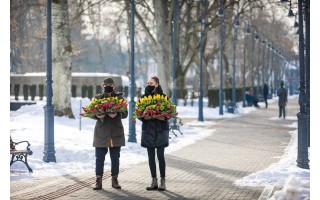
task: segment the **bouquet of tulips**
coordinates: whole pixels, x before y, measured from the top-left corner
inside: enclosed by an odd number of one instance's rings
[[[140,100],[136,102],[135,111],[133,114],[133,121],[136,122],[136,118],[142,118],[146,120],[153,119],[166,120],[164,119],[176,118],[178,114],[176,111],[176,105],[169,99],[166,96],[158,94],[153,96],[151,95],[140,98]]]
[[[84,113],[79,114],[84,117],[93,117],[93,116],[101,114],[116,113],[126,112],[127,110],[127,104],[125,100],[124,99],[120,99],[119,101],[118,97],[109,97],[105,98],[99,99],[94,98],[88,106],[82,107]],[[103,119],[100,120],[103,121]]]

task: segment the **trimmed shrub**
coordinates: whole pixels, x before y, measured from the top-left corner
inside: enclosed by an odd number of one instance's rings
[[[81,97],[83,98],[87,97],[87,93],[88,87],[86,85],[82,85],[81,90]]]
[[[43,84],[39,84],[38,88],[39,86],[39,99],[42,100],[43,100],[44,92],[44,85]]]
[[[23,87],[23,92],[24,100],[28,100],[28,96],[29,86],[26,84],[24,84]]]
[[[93,86],[91,85],[87,87],[88,92],[87,90],[88,95],[88,98],[91,100],[93,96]]]
[[[130,87],[126,86],[124,88],[124,97],[128,97],[128,92],[129,88]]]
[[[18,100],[20,88],[20,84],[15,84],[14,87],[14,92],[15,100]]]
[[[101,94],[102,93],[102,89],[101,85],[97,85],[96,88],[96,94]]]
[[[121,86],[117,86],[116,89],[117,92],[122,92],[123,94],[123,86],[119,85]]]
[[[36,92],[36,85],[34,84],[30,86],[30,90],[31,100],[34,101],[35,100]]]
[[[71,95],[72,97],[76,97],[77,96],[76,93],[76,87],[77,89],[76,85],[72,85],[71,88]]]

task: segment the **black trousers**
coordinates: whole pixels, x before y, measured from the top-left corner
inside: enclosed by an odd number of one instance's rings
[[[282,115],[283,113],[283,118],[285,118],[285,106],[279,106],[279,119]]]
[[[108,151],[108,148],[101,147],[97,147],[95,148],[96,164],[96,170],[95,168],[96,175],[98,175],[102,176],[104,171],[104,165],[105,157]],[[119,173],[119,163],[120,153],[121,147],[110,147],[109,149],[110,153],[111,165],[111,175],[113,176],[117,176]]]
[[[268,106],[267,97],[265,95],[264,100],[266,109]]]
[[[157,155],[159,163],[160,174],[161,178],[165,178],[165,171],[166,165],[165,161],[164,154],[165,147],[160,147],[156,148],[148,147],[147,150],[148,152],[149,166],[152,178],[157,178],[156,166],[155,157],[155,152],[157,149]]]

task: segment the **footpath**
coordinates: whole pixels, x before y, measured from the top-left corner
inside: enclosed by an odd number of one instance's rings
[[[103,189],[98,191],[91,190],[95,183],[94,173],[69,174],[65,176],[42,178],[44,179],[15,181],[10,183],[10,199],[17,200],[35,199],[40,200],[56,199],[61,200],[73,200],[88,199],[92,200],[109,199],[198,199],[250,200],[258,200],[264,190],[264,187],[242,187],[234,185],[235,181],[250,174],[266,168],[272,164],[278,162],[290,140],[290,131],[295,129],[286,126],[298,120],[294,117],[299,111],[298,98],[289,99],[289,104],[286,108],[288,119],[273,119],[278,116],[278,107],[276,102],[269,104],[268,110],[264,108],[264,103],[260,103],[261,108],[239,117],[220,119],[212,126],[207,126],[203,128],[216,130],[210,136],[169,154],[165,154],[166,162],[166,191],[148,191],[144,188],[151,185],[151,179],[147,161],[121,170],[118,179],[122,189],[118,190],[111,188],[110,170],[106,169],[103,177]]]

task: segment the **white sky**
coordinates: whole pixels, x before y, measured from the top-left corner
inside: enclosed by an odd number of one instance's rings
[[[43,162],[44,112],[45,101],[40,101],[36,105],[24,106],[16,111],[10,111],[10,134],[15,141],[21,141],[27,138],[32,145],[33,155],[28,157],[28,162],[34,173],[28,173],[24,163],[16,163],[11,166],[10,173],[10,181],[14,182],[18,180],[40,178],[48,176],[71,174],[82,172],[94,172],[95,162],[94,149],[92,146],[93,133],[95,121],[89,118],[81,118],[81,131],[80,128],[80,101],[82,101],[82,106],[89,104],[90,100],[87,98],[72,98],[72,109],[76,119],[70,119],[66,117],[55,117],[54,122],[54,138],[57,163],[52,162],[48,163]],[[296,167],[297,143],[297,130],[290,132],[291,140],[281,160],[262,170],[236,181],[235,184],[242,186],[258,186],[275,185],[280,187],[286,185],[289,189],[298,191],[298,195],[308,195],[310,188],[310,171]],[[193,143],[214,133],[214,129],[205,129],[202,127],[216,123],[212,121],[199,122],[195,120],[181,126],[182,136],[177,131],[178,137],[171,135],[170,145],[166,150],[166,155],[170,153]],[[121,150],[120,168],[125,168],[138,163],[147,161],[147,153],[145,149],[140,146],[141,127],[141,123],[138,119],[136,126],[137,143],[127,143]],[[219,115],[219,108],[207,108],[207,100],[205,97],[204,102],[204,113],[205,119],[210,119],[235,117],[239,117],[256,109],[255,107],[239,108],[239,114],[224,113],[224,116]],[[198,110],[197,103],[192,107],[189,105],[185,106],[178,106],[177,110],[181,118],[193,118],[198,115]],[[122,121],[124,126],[126,137],[128,139],[128,118]],[[110,159],[107,155],[105,165],[110,167]],[[277,193],[281,196],[286,196],[284,191]],[[290,125],[292,127],[297,128],[297,122]],[[269,103],[277,100],[277,98],[269,100]],[[296,116],[288,116],[286,117],[296,119]],[[274,117],[270,120],[280,120]],[[179,105],[183,105],[181,100]]]

